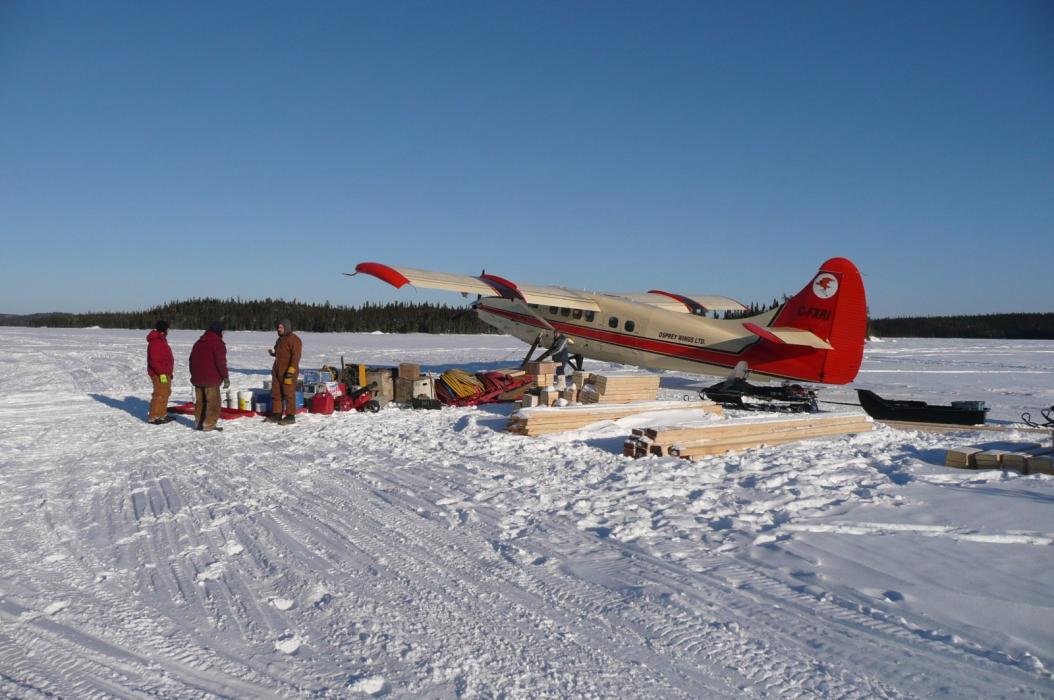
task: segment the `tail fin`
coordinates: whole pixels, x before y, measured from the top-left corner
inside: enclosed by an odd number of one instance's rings
[[[797,294],[785,303],[770,325],[779,328],[793,328],[807,331],[828,342],[833,349],[816,351],[820,357],[819,366],[814,368],[817,375],[815,381],[834,384],[845,384],[854,380],[861,364],[867,323],[867,303],[862,277],[854,264],[846,258],[831,258],[823,263],[814,278]]]

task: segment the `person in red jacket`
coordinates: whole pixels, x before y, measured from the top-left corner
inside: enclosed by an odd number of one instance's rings
[[[148,334],[147,339],[148,344],[147,359],[148,373],[153,385],[153,389],[148,416],[148,422],[155,425],[163,424],[174,420],[171,416],[167,415],[168,401],[171,394],[171,385],[174,366],[173,354],[167,340],[167,334],[170,324],[164,320],[158,320],[155,324],[155,329]]]
[[[205,431],[223,431],[217,424],[220,410],[220,384],[225,390],[230,386],[226,356],[226,347],[222,337],[224,326],[223,321],[215,321],[194,344],[189,358],[191,381],[195,388],[195,420],[197,429]]]

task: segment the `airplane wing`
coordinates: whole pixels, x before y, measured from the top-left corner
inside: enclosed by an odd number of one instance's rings
[[[740,311],[747,310],[746,306],[735,300],[723,296],[694,294],[690,295],[684,295],[658,290],[651,290],[646,293],[614,294],[608,295],[664,309],[670,311],[700,315],[713,311],[720,311],[731,310]]]
[[[373,262],[365,262],[357,264],[355,273],[343,273],[349,275],[368,274],[399,288],[407,284],[417,287],[491,296],[496,296],[542,306],[554,306],[592,311],[600,311],[599,306],[589,293],[550,286],[518,285],[495,275],[485,274],[476,277],[401,267],[395,267]]]

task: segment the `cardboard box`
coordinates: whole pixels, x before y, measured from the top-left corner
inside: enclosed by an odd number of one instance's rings
[[[375,368],[369,369],[365,372],[366,385],[372,382],[376,382],[377,386],[374,390],[376,399],[382,406],[389,402],[394,400],[394,382],[391,368]]]
[[[400,363],[398,370],[398,379],[417,380],[421,378],[421,367],[419,364],[411,363]]]
[[[434,380],[429,377],[414,379],[409,379],[399,376],[395,381],[395,395],[394,400],[399,403],[408,403],[414,398],[423,397],[431,399],[435,398]]]

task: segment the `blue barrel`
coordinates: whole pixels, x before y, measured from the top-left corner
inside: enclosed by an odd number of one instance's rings
[[[305,406],[304,400],[304,395],[303,391],[296,391],[295,397],[296,405],[297,409],[302,408]]]
[[[254,400],[255,412],[261,414],[271,414],[272,398],[270,393],[263,390],[254,391]]]

